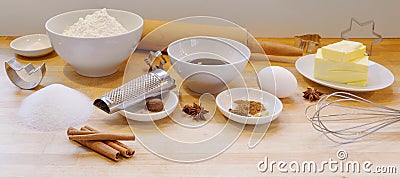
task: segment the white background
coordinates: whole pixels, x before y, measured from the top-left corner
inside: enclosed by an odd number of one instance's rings
[[[47,19],[57,14],[73,10],[92,8],[110,8],[126,10],[137,13],[145,19],[170,20],[189,16],[200,15],[204,15],[220,17],[234,22],[249,30],[255,37],[290,37],[307,33],[319,33],[323,38],[334,37],[340,37],[340,32],[348,28],[352,16],[360,21],[373,20],[376,22],[375,31],[387,38],[400,37],[400,0],[0,0],[0,36],[17,35],[23,35],[35,33],[45,33],[44,26]]]

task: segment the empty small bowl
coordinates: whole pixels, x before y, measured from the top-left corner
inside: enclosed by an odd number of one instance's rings
[[[107,13],[118,21],[123,27],[127,29],[127,32],[117,35],[102,37],[76,37],[64,35],[63,33],[66,28],[77,22],[79,18],[85,18],[86,15],[92,14],[100,9],[86,9],[84,10],[80,10],[68,12],[54,16],[48,20],[45,25],[46,31],[55,50],[60,57],[73,66],[76,72],[81,75],[91,77],[100,77],[109,75],[115,73],[118,69],[120,64],[128,58],[136,48],[141,37],[143,26],[143,19],[138,15],[134,13],[126,11],[110,9],[107,9]]]
[[[183,78],[189,89],[197,93],[217,93],[223,90],[227,87],[227,84],[239,76],[246,66],[251,53],[248,47],[239,42],[229,39],[216,37],[200,36],[195,36],[181,39],[169,44],[167,51],[173,67],[182,78]]]
[[[45,34],[31,34],[33,35],[28,35],[17,38],[10,43],[10,46],[14,51],[17,54],[28,57],[39,57],[48,54],[53,51],[53,49],[48,36]]]
[[[253,125],[260,124],[264,124],[270,122],[278,117],[281,112],[283,108],[282,102],[275,96],[267,92],[261,90],[250,88],[235,88],[229,89],[224,91],[217,95],[216,99],[216,103],[219,109],[223,115],[234,121],[245,124]],[[268,115],[259,117],[248,117],[235,114],[229,112],[229,109],[235,108],[235,103],[233,103],[237,100],[250,100],[260,102],[262,103],[268,112]]]

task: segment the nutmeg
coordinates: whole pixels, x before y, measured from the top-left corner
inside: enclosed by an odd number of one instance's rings
[[[155,112],[159,112],[163,110],[164,108],[164,106],[162,100],[159,98],[150,98],[146,100],[146,106],[148,110],[148,111]]]

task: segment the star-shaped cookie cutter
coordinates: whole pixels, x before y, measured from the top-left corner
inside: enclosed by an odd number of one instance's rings
[[[382,40],[382,36],[379,34],[375,32],[375,22],[373,20],[369,20],[361,23],[354,18],[351,18],[350,27],[347,29],[341,32],[341,38],[346,39],[344,40],[349,40],[349,34],[352,30],[353,23],[356,23],[357,25],[362,27],[365,26],[372,24],[372,27],[371,32],[373,36],[377,37],[377,39],[371,42],[369,50],[368,49],[367,54],[370,56],[372,53],[372,49],[373,45],[374,45],[381,42]]]
[[[46,72],[46,70],[45,63],[43,63],[38,67],[36,68],[30,63],[24,66],[15,59],[17,58],[13,58],[5,62],[5,68],[7,75],[11,82],[17,86],[22,89],[32,89],[39,85],[42,80],[43,79]],[[22,70],[26,70],[24,71],[29,75],[31,75],[35,73],[40,72],[41,76],[40,77],[37,81],[29,82],[31,81],[26,81],[22,78],[21,78],[17,72]]]

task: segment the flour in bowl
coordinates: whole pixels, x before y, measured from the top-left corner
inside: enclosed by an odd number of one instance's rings
[[[104,37],[116,35],[121,34],[127,32],[126,28],[125,28],[113,17],[108,14],[106,8],[96,11],[92,14],[88,15],[84,18],[79,18],[78,22],[75,23],[64,30],[63,35],[71,36],[76,37]]]

